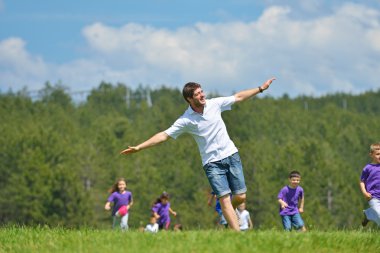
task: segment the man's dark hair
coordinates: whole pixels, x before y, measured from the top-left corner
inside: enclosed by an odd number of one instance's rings
[[[192,98],[194,94],[194,92],[197,88],[201,88],[201,85],[197,83],[193,82],[188,82],[184,87],[182,93],[185,100],[189,103],[188,98]]]
[[[292,171],[291,173],[290,171],[289,178],[297,177],[301,177],[301,176],[300,172],[296,171]]]

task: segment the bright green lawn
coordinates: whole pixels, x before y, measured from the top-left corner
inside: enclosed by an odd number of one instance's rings
[[[123,233],[119,231],[83,229],[79,230],[73,230],[58,228],[0,228],[0,252],[71,252],[150,252],[154,253],[181,252],[230,252],[234,253],[247,252],[285,252],[289,253],[300,252],[304,253],[317,252],[342,252],[346,253],[353,252],[357,253],[380,252],[380,234],[379,230],[351,231],[337,231],[323,232],[313,231],[305,233],[260,230],[238,233],[230,231],[213,230],[174,232],[161,232],[157,234],[149,234],[136,231],[131,231]]]

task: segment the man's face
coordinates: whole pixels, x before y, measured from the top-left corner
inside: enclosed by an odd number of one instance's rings
[[[205,105],[206,101],[206,97],[202,89],[201,88],[197,88],[194,92],[193,97],[188,99],[191,105],[197,107]]]

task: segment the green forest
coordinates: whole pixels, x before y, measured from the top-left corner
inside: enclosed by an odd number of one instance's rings
[[[125,177],[128,182],[127,188],[133,193],[134,204],[130,211],[129,224],[133,229],[148,223],[152,202],[164,191],[169,192],[172,209],[178,213],[178,217],[173,219],[172,223],[182,223],[185,229],[201,229],[214,228],[216,216],[213,208],[206,205],[210,189],[204,173],[196,144],[190,135],[186,135],[130,156],[123,156],[118,153],[129,145],[135,145],[147,139],[157,132],[165,130],[188,108],[180,90],[163,86],[154,90],[143,86],[133,89],[123,84],[113,84],[102,82],[98,87],[90,91],[83,101],[75,101],[67,88],[60,84],[54,85],[47,83],[36,97],[31,97],[27,90],[4,92],[0,94],[0,224],[45,225],[51,226],[111,228],[111,213],[104,210],[109,189],[118,177]],[[339,93],[318,97],[300,96],[293,98],[286,94],[279,98],[274,98],[264,93],[240,104],[234,105],[231,111],[224,112],[223,116],[230,136],[239,150],[242,160],[248,189],[247,196],[247,208],[251,215],[256,229],[282,228],[278,212],[277,195],[279,190],[288,183],[287,177],[290,170],[299,170],[302,176],[301,184],[305,192],[305,205],[303,217],[308,229],[359,228],[366,203],[359,189],[360,171],[369,160],[369,145],[380,140],[378,132],[380,128],[380,90],[356,95]],[[148,91],[152,100],[145,99]]]

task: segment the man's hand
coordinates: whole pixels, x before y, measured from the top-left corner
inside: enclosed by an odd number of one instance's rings
[[[264,81],[263,85],[260,87],[264,90],[268,89],[271,84],[275,79],[276,81],[276,78],[272,77],[274,78],[268,79],[265,83]]]
[[[127,154],[135,153],[141,150],[139,149],[141,148],[136,147],[132,147],[130,146],[126,149],[121,151],[120,154],[129,155]]]

